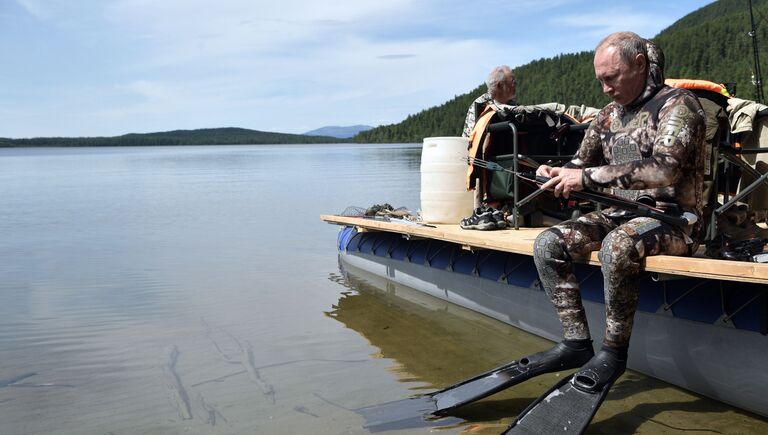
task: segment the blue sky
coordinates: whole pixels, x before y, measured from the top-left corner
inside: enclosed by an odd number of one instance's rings
[[[539,58],[592,49],[601,38],[612,31],[630,30],[650,38],[684,15],[712,2],[705,0],[588,1],[576,0],[337,0],[330,2],[299,0],[0,0],[0,137],[95,136],[229,126],[297,134],[326,125],[383,124],[399,122],[409,115],[442,103],[481,84],[492,67],[501,63],[516,67]]]

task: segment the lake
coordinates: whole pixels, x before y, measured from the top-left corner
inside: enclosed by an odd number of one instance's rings
[[[313,145],[0,149],[0,434],[364,434],[363,419],[350,409],[396,399],[446,385],[547,346],[548,342],[482,316],[361,274],[341,272],[335,246],[338,227],[321,222],[318,215],[384,203],[419,209],[420,145]],[[626,375],[633,382],[616,398],[609,397],[588,433],[763,433],[768,430],[766,420],[631,372]],[[475,405],[452,418],[391,433],[497,433],[556,379],[554,374],[542,376]]]

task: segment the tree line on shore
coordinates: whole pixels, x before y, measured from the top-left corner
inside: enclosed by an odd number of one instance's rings
[[[754,63],[748,0],[719,0],[687,15],[652,38],[664,50],[666,61],[666,76],[670,78],[704,79],[718,83],[733,83],[739,98],[756,100],[756,88],[753,83]],[[518,83],[517,103],[527,105],[556,102],[568,105],[583,105],[600,108],[609,102],[594,77],[593,51],[586,51],[536,60],[514,69]],[[409,116],[400,123],[385,125],[360,133],[353,138],[358,143],[401,142],[421,142],[424,137],[460,135],[468,107],[473,100],[485,91],[485,84],[480,86],[443,104]],[[752,0],[761,64],[768,58],[768,0]]]
[[[55,146],[59,147],[92,146],[146,146],[169,145],[228,145],[251,144],[308,144],[349,142],[349,140],[323,136],[302,135],[267,132],[238,128],[214,128],[210,129],[180,130],[156,133],[136,134],[129,134],[112,137],[46,137],[23,139],[12,139],[0,138],[0,147],[38,147]]]

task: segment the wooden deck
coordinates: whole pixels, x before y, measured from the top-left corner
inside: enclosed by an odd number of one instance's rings
[[[519,254],[532,255],[533,240],[545,228],[527,228],[486,231],[463,230],[457,225],[437,225],[433,228],[420,225],[413,225],[356,217],[350,217],[331,215],[320,215],[322,220],[332,224],[354,226],[363,231],[384,231],[402,234],[406,237],[420,237],[456,243],[468,249],[488,249]],[[661,255],[646,258],[644,267],[646,271],[659,274],[685,276],[728,281],[750,282],[768,285],[768,264],[736,261],[717,260],[701,256],[683,257]],[[597,252],[593,252],[589,260],[590,264],[599,265]]]

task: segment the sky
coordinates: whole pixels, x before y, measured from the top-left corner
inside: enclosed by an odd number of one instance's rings
[[[271,132],[302,133],[324,126],[377,125],[396,123],[427,108],[439,105],[482,84],[491,68],[504,63],[514,68],[537,59],[592,49],[602,37],[614,31],[629,30],[649,38],[691,12],[712,2],[708,0],[585,1],[581,0],[29,0],[0,0],[0,137],[103,136],[199,128],[238,127]]]

